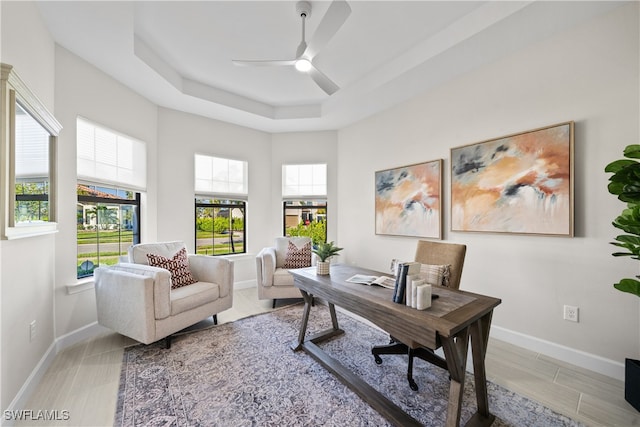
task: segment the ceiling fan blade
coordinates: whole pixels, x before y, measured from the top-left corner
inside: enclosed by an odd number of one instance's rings
[[[334,0],[329,7],[326,13],[319,24],[311,40],[308,44],[303,56],[311,60],[329,41],[341,27],[347,19],[351,12],[351,8],[347,2],[343,0]]]
[[[231,60],[235,65],[242,66],[291,66],[295,65],[296,59],[290,60]]]
[[[335,83],[319,70],[312,64],[312,65],[308,72],[310,76],[319,87],[329,95],[331,95],[336,92],[339,88]]]

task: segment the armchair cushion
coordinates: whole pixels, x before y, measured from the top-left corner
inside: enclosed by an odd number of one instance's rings
[[[149,265],[166,269],[170,272],[172,284],[170,288],[174,289],[189,285],[197,282],[190,271],[186,248],[182,247],[171,259],[160,255],[148,253],[146,255]]]
[[[184,242],[178,241],[174,241],[170,242],[146,243],[133,245],[128,248],[128,262],[138,264],[149,265],[147,254],[155,254],[170,258],[174,256],[180,249],[185,248]]]
[[[289,246],[289,242],[293,243],[297,248],[300,248],[306,244],[311,242],[311,238],[307,237],[277,237],[276,240],[275,250],[276,254],[276,268],[284,268],[285,261],[287,253]]]
[[[294,287],[294,282],[293,277],[287,269],[276,269],[273,275],[273,281],[272,285],[275,287]]]
[[[302,268],[311,266],[311,243],[310,241],[298,248],[293,242],[289,241],[286,255],[283,268],[287,269],[291,269]]]

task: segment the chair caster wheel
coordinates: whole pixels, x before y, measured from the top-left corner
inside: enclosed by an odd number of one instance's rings
[[[382,360],[378,355],[374,355],[375,363],[379,365],[382,364]]]

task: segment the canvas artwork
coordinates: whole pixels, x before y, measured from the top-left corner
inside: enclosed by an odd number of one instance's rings
[[[441,238],[441,225],[442,159],[433,161],[375,172],[375,226],[376,234],[380,234],[434,238]]]
[[[451,227],[453,231],[497,232],[573,236],[573,144],[574,122],[569,122],[452,149],[451,150]]]

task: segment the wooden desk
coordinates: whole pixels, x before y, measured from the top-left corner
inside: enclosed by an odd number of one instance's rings
[[[301,290],[305,303],[302,322],[298,339],[291,347],[295,350],[303,350],[335,375],[375,409],[393,423],[399,426],[421,425],[400,408],[319,348],[316,343],[345,332],[339,328],[335,311],[335,304],[370,321],[412,348],[426,347],[434,350],[443,347],[450,375],[450,387],[446,426],[459,426],[468,350],[470,339],[471,344],[478,410],[465,425],[490,426],[496,418],[489,411],[485,366],[485,357],[493,309],[501,303],[501,299],[435,286],[433,292],[441,296],[434,300],[430,309],[420,311],[392,301],[392,291],[381,287],[350,283],[345,280],[355,274],[384,275],[375,271],[347,265],[331,265],[331,275],[325,276],[316,275],[315,267],[291,270],[295,286]],[[312,306],[312,295],[328,301],[332,324],[332,328],[305,339],[309,314]]]

